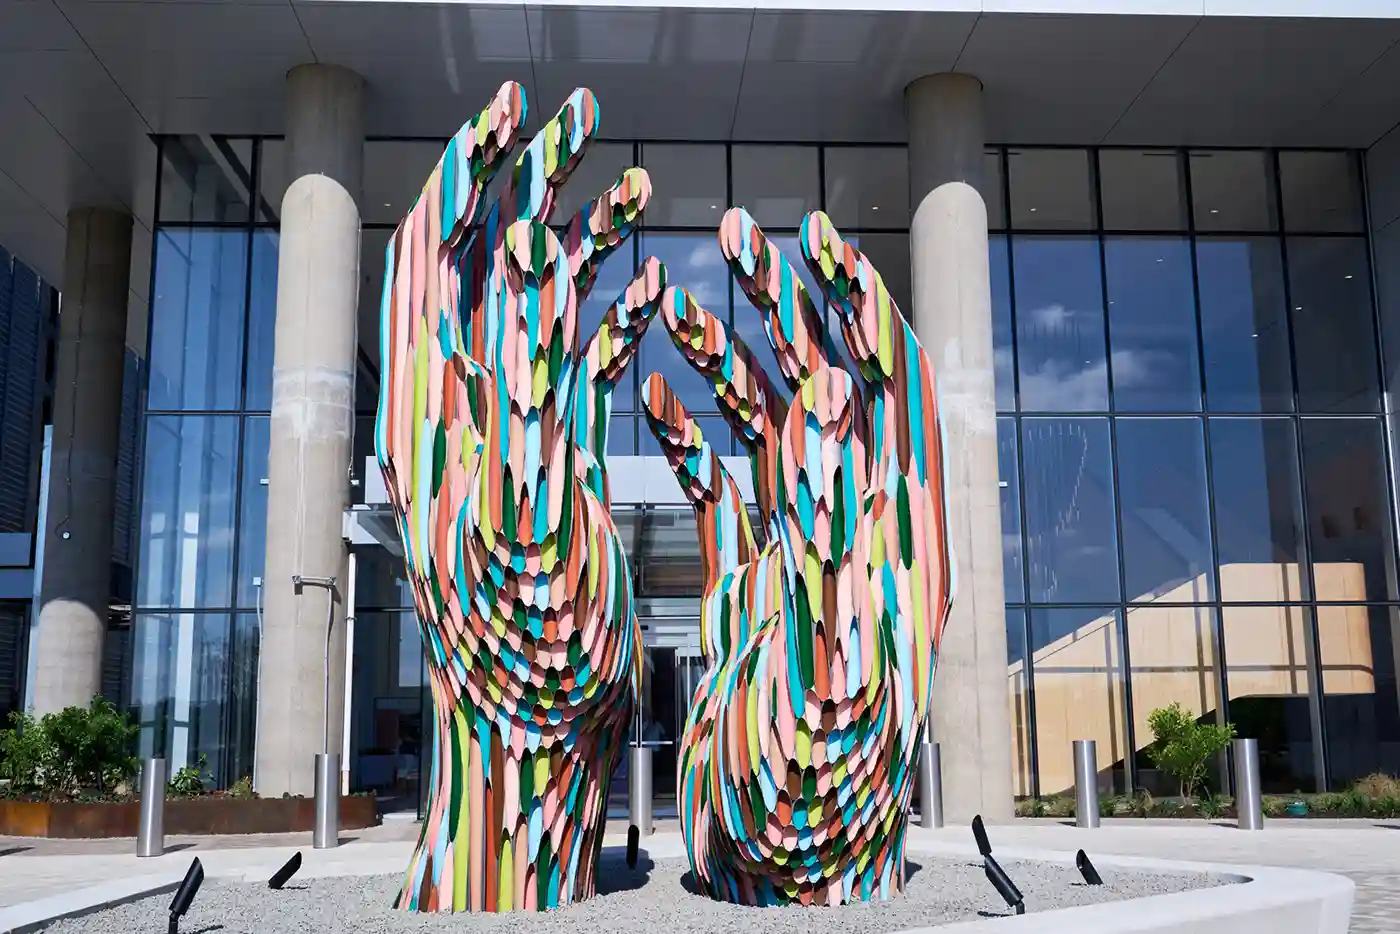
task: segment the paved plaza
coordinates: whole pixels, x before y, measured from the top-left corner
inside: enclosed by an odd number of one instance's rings
[[[1104,853],[1217,863],[1263,865],[1321,870],[1345,875],[1357,885],[1357,902],[1351,930],[1355,934],[1400,931],[1400,822],[1310,820],[1305,823],[1269,822],[1263,832],[1241,832],[1228,823],[1106,820],[1100,830],[1084,831],[1054,820],[1020,820],[988,829],[994,848],[1072,851],[1082,847],[1091,854]],[[360,875],[400,871],[407,863],[419,826],[410,820],[388,820],[380,827],[342,833],[342,845],[335,850],[312,851],[309,833],[228,837],[169,837],[165,857],[137,859],[133,840],[55,841],[0,837],[0,908],[59,894],[77,885],[89,885],[132,876],[180,872],[196,854],[212,874],[238,873],[254,879],[270,874],[296,850],[303,852],[307,873]],[[912,828],[912,838],[954,843],[970,843],[970,831],[963,826],[934,831]],[[655,843],[670,850],[678,843],[675,821],[657,822]],[[613,820],[605,846],[625,847],[625,824]]]

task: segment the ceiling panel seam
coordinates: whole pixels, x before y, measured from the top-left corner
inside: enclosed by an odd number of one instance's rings
[[[1101,145],[1111,136],[1116,128],[1133,108],[1146,91],[1175,57],[1205,19],[1205,16],[1197,16],[1192,26],[1167,56],[1163,60],[1147,80],[1131,99],[1119,115],[1097,141]]]
[[[742,104],[744,83],[757,15],[757,8],[752,11],[748,34],[746,38],[745,51],[741,67],[731,119],[728,137],[733,140],[737,123],[737,118]]]
[[[956,73],[962,58],[984,14],[979,10],[971,27],[968,31],[954,59],[950,70]]]
[[[55,10],[67,23],[94,61],[121,95],[144,125],[148,133],[154,131],[154,127],[127,93],[77,26],[57,2],[57,0],[51,0],[51,4]]]

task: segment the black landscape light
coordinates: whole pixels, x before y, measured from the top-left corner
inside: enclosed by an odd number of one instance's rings
[[[187,912],[199,889],[204,878],[204,873],[200,859],[194,858],[171,903],[168,930],[169,934],[178,934],[179,928],[179,919]]]
[[[986,876],[1016,915],[1021,915],[1025,913],[1025,909],[1022,894],[1015,884],[992,856],[988,853],[984,858],[984,868]]]
[[[978,847],[979,852],[983,857],[991,856],[992,850],[985,828],[983,821],[979,814],[973,817],[971,825],[972,831]]]
[[[302,863],[302,857],[299,850],[268,880],[269,889],[280,890],[285,884],[299,869]]]
[[[629,868],[635,869],[638,861],[640,837],[640,828],[635,824],[629,825],[627,846],[626,861]]]
[[[1104,885],[1103,880],[1084,850],[1080,849],[1076,854],[1075,864],[1086,884],[1093,886]]]

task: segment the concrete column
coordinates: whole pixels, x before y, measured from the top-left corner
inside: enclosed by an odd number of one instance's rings
[[[262,795],[314,794],[313,757],[326,745],[334,752],[340,748],[344,677],[344,605],[347,555],[341,523],[349,499],[360,243],[360,195],[364,134],[363,79],[340,66],[300,65],[288,74],[286,149],[288,187],[282,202],[269,459],[267,535],[254,785]],[[293,575],[338,579],[330,655],[330,724],[327,732],[323,719],[328,592],[316,586],[293,587]]]
[[[1007,820],[1013,816],[1012,768],[999,499],[987,213],[981,192],[984,145],[981,83],[963,74],[940,74],[917,79],[904,91],[910,143],[912,321],[937,375],[941,411],[947,439],[947,492],[949,531],[958,573],[958,589],[937,660],[931,722],[932,738],[941,744],[945,811],[950,822],[965,822],[978,813],[988,820]]]
[[[34,648],[33,708],[39,715],[75,705],[85,707],[99,690],[111,583],[114,488],[119,439],[133,218],[122,212],[99,208],[79,208],[69,212],[57,351],[55,391],[38,628]]]

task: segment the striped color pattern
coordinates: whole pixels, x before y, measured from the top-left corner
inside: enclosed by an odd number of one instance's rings
[[[594,894],[610,776],[620,756],[640,671],[641,647],[627,557],[607,508],[606,433],[613,387],[633,358],[665,291],[665,269],[649,259],[586,342],[577,335],[578,311],[606,257],[634,230],[651,191],[645,172],[634,168],[564,225],[562,237],[547,226],[558,192],[598,129],[598,102],[580,88],[519,154],[498,198],[488,209],[483,192],[516,143],[527,112],[524,90],[511,81],[452,140],[387,247],[381,318],[382,383],[375,446],[396,515],[422,633],[435,712],[428,812],[396,905],[417,912],[540,910],[566,905]]]

